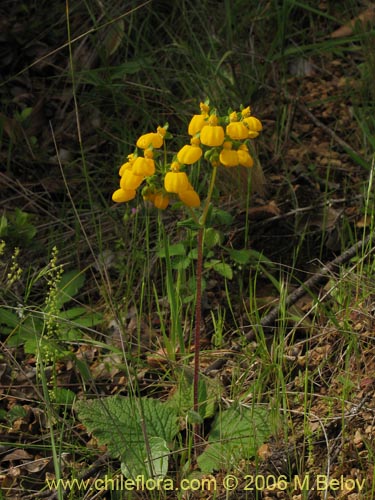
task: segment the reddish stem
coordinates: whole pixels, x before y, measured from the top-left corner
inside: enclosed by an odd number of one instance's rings
[[[202,283],[203,244],[203,237],[204,227],[199,227],[197,235],[197,252],[196,275],[196,294],[195,317],[194,351],[194,367],[193,390],[193,410],[199,414],[199,372],[200,362],[199,358],[200,350],[201,311]],[[193,432],[194,430],[194,440],[195,456],[197,456],[197,448],[201,440],[200,431],[200,423],[194,425]]]

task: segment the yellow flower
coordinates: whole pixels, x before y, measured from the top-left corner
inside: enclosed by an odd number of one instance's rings
[[[146,176],[150,176],[154,174],[155,172],[155,164],[153,159],[149,158],[137,157],[132,167],[132,172],[136,175]]]
[[[200,109],[202,114],[206,114],[207,115],[209,111],[209,105],[205,103],[201,102],[200,103]]]
[[[229,122],[234,122],[238,121],[238,115],[236,111],[234,111],[229,114]]]
[[[155,193],[153,200],[153,202],[156,208],[163,210],[166,209],[169,203],[169,196],[166,195],[161,192],[160,192],[156,194]]]
[[[190,121],[188,128],[188,134],[192,136],[193,136],[202,130],[202,128],[206,126],[207,125],[207,121],[208,115],[206,114],[201,114],[199,115],[193,115],[192,119]]]
[[[242,110],[241,113],[243,118],[249,117],[251,114],[251,110],[250,106],[248,106]]]
[[[254,138],[258,136],[260,131],[263,129],[262,125],[260,121],[260,120],[255,117],[251,116],[244,118],[243,121],[249,130],[248,135],[249,138]]]
[[[132,168],[132,164],[130,162],[126,162],[120,166],[119,172],[118,172],[120,177],[124,174],[125,170],[131,169]]]
[[[185,145],[177,154],[177,158],[179,163],[189,165],[196,163],[200,159],[202,155],[202,150],[199,145],[201,141],[197,138],[192,137],[191,141],[191,145]]]
[[[133,154],[129,154],[127,157],[128,159],[129,160],[122,165],[121,166],[119,170],[119,176],[121,177],[126,169],[131,169],[133,164],[135,160],[135,155]]]
[[[254,163],[253,159],[250,154],[246,145],[247,144],[242,144],[238,149],[237,153],[238,155],[239,164],[242,166],[247,167],[253,167]]]
[[[179,193],[187,190],[190,184],[187,176],[185,172],[170,171],[165,175],[164,182],[164,186],[166,191],[172,193]]]
[[[167,129],[163,127],[159,126],[157,128],[157,133],[163,137],[161,138],[164,138],[167,132]]]
[[[223,148],[219,156],[220,163],[226,167],[233,167],[238,166],[239,162],[238,154],[236,150],[232,150],[232,142],[226,140],[223,144]]]
[[[124,190],[130,190],[137,189],[140,185],[144,179],[144,175],[138,175],[134,174],[131,170],[125,170],[125,171],[120,181],[120,187]]]
[[[163,144],[164,137],[166,133],[166,129],[162,127],[158,127],[156,133],[148,133],[140,136],[137,141],[136,146],[141,149],[147,149],[151,147],[155,149],[161,148]]]
[[[113,193],[112,198],[113,201],[118,203],[122,202],[126,202],[131,200],[135,198],[136,194],[136,193],[135,189],[123,190],[125,189],[118,189]]]
[[[200,132],[203,127],[207,125],[208,114],[209,110],[209,106],[206,104],[201,102],[200,104],[201,114],[199,115],[193,115],[188,127],[188,134],[192,136],[196,135],[199,131]]]
[[[144,150],[144,157],[148,159],[153,159],[154,156],[153,151],[153,150],[148,148]]]
[[[201,129],[200,136],[201,143],[207,146],[214,147],[223,145],[224,139],[224,130],[222,126],[217,125],[217,119],[216,115],[210,115],[208,126],[206,126]]]
[[[237,121],[233,121],[227,125],[226,130],[226,134],[233,140],[240,140],[247,139],[248,137],[249,131],[246,126],[241,122]]]
[[[192,188],[178,193],[178,195],[181,201],[187,206],[192,208],[196,208],[200,206],[200,199],[198,193],[190,186]]]

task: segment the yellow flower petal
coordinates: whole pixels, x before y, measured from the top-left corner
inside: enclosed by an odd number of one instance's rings
[[[220,153],[219,157],[220,163],[226,167],[233,167],[238,166],[239,162],[237,151],[230,149],[232,148],[224,147]],[[227,142],[223,144],[227,144]]]
[[[164,127],[158,126],[157,129],[157,133],[163,138],[164,138],[167,132],[167,131]]]
[[[135,198],[136,194],[136,193],[135,189],[126,190],[122,189],[119,189],[114,192],[112,196],[112,200],[117,203],[126,202]]]
[[[146,176],[150,176],[154,174],[155,172],[155,164],[153,159],[138,157],[135,161],[132,168],[132,172],[136,175]]]
[[[166,209],[169,203],[169,197],[166,195],[162,193],[156,193],[154,197],[153,202],[156,208],[163,210]]]
[[[209,110],[209,105],[206,104],[202,102],[200,102],[200,107],[202,115],[203,114],[208,114]]]
[[[189,165],[196,163],[201,157],[203,153],[202,154],[202,150],[199,146],[189,145],[185,145],[177,154],[177,158],[179,163]]]
[[[199,132],[200,132],[203,127],[207,125],[207,115],[205,114],[202,114],[198,115],[194,115],[190,121],[188,128],[188,135],[193,136]]]
[[[224,141],[224,131],[223,127],[215,125],[210,125],[203,128],[200,133],[200,137],[201,143],[207,146],[214,147],[221,146]]]
[[[148,133],[139,137],[136,144],[138,148],[142,149],[146,149],[150,147],[150,146],[156,149],[162,147],[163,143],[163,136],[158,133]]]
[[[258,136],[260,131],[263,129],[262,124],[259,119],[255,118],[257,117],[250,116],[243,119],[243,123],[245,124],[249,131],[249,133],[248,137],[250,138],[254,138]]]
[[[251,114],[251,110],[250,106],[248,106],[241,111],[242,117],[249,117]]]
[[[200,206],[200,199],[198,194],[194,189],[191,189],[177,193],[181,201],[187,206],[192,208],[196,208]]]
[[[248,167],[248,168],[253,167],[254,163],[253,159],[249,153],[248,151],[242,150],[240,149],[237,151],[239,163],[241,166]]]
[[[118,172],[120,177],[124,174],[125,170],[131,169],[132,165],[129,161],[123,164],[122,164]]]
[[[226,129],[226,133],[231,139],[236,140],[242,140],[248,138],[249,131],[247,127],[241,122],[235,121],[233,121],[227,125]]]
[[[134,174],[131,170],[126,170],[122,177],[121,178],[120,183],[120,187],[124,190],[128,190],[137,189],[140,185],[144,179],[144,176]]]
[[[178,193],[186,190],[189,186],[189,181],[187,176],[185,172],[176,172],[172,171],[167,173],[164,179],[164,186],[166,191],[172,193]]]

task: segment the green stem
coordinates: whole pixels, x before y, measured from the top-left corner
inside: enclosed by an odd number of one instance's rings
[[[207,196],[205,206],[202,215],[200,219],[200,224],[203,228],[205,226],[206,218],[207,218],[208,210],[210,205],[214,187],[216,178],[217,168],[218,167],[212,167],[213,169]]]

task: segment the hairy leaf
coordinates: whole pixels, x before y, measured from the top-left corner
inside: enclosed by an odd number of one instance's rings
[[[270,433],[270,428],[268,418],[268,412],[261,408],[253,408],[240,406],[230,408],[218,414],[213,423],[209,437],[209,443],[205,450],[197,459],[200,469],[205,473],[210,473],[216,470],[224,469],[229,470],[235,466],[242,459],[246,459],[255,456],[257,450],[262,443],[266,440]]]
[[[152,472],[147,464],[148,457],[147,446],[151,445],[151,438],[159,438],[166,443],[171,442],[179,430],[177,410],[162,402],[149,398],[109,397],[102,399],[87,401],[81,401],[78,406],[79,417],[86,426],[102,444],[106,444],[111,455],[115,457],[120,457],[129,473],[133,474],[135,471],[149,476]],[[155,451],[151,458],[156,461],[152,470],[163,470],[163,464],[160,465],[160,449],[164,448],[160,445],[161,441],[157,440],[155,446]]]

